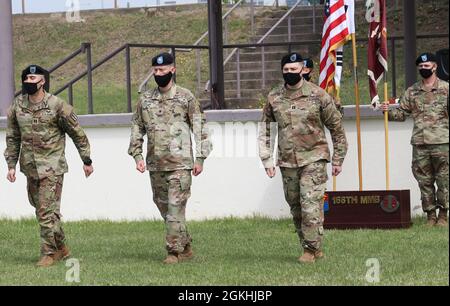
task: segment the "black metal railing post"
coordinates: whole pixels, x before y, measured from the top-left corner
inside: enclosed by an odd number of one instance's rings
[[[74,105],[73,100],[73,87],[71,84],[68,88],[68,101],[71,106],[73,106]]]
[[[176,59],[177,61],[176,55],[177,57],[176,52],[176,48],[171,48],[171,52],[173,56],[174,60],[174,66],[176,69]],[[176,71],[173,77],[174,82],[176,83]]]
[[[391,57],[392,59],[391,64],[392,78],[391,83],[392,81],[392,97],[396,97],[396,61],[395,56],[396,58],[395,42],[395,38],[391,38]]]
[[[127,43],[125,51],[126,65],[126,78],[127,98],[127,112],[132,112],[132,106],[131,87],[131,60],[130,47]]]
[[[92,63],[91,44],[89,43],[83,43],[83,47],[85,52],[86,52],[86,56],[87,76],[87,80],[88,100],[88,111],[89,115],[94,113],[93,105],[93,101],[92,80]]]

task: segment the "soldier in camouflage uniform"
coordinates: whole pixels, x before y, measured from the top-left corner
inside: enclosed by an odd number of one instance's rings
[[[332,161],[332,175],[338,175],[341,171],[341,167],[347,151],[347,143],[344,129],[341,122],[342,116],[336,108],[332,97],[319,87],[307,81],[300,76],[303,66],[301,55],[293,53],[282,58],[281,65],[285,84],[271,91],[263,111],[262,125],[259,134],[259,154],[268,176],[272,178],[275,174],[273,155],[275,138],[278,132],[278,160],[277,164],[280,168],[283,179],[285,197],[290,207],[296,230],[305,253],[298,260],[305,263],[313,263],[317,259],[323,257],[322,247],[323,225],[323,198],[325,191],[327,179],[327,162],[330,162],[330,153],[325,134],[324,125],[330,130],[333,142],[334,150]]]
[[[135,160],[138,171],[143,173],[147,167],[149,171],[154,201],[164,219],[166,227],[166,247],[168,254],[163,263],[169,264],[176,263],[182,260],[191,258],[193,254],[191,246],[192,239],[186,227],[185,212],[187,202],[190,196],[191,180],[191,171],[195,177],[202,172],[204,162],[211,150],[211,145],[205,125],[205,118],[199,103],[190,91],[175,84],[173,80],[173,75],[176,70],[173,55],[164,53],[153,58],[152,63],[155,80],[158,86],[142,94],[137,105],[132,121],[130,144],[128,152]],[[147,156],[145,162],[142,155],[142,147],[145,135],[147,135]],[[196,144],[196,158],[194,163],[191,139],[191,131],[194,135]]]
[[[4,153],[8,167],[7,179],[11,182],[16,181],[16,164],[20,159],[20,170],[27,178],[27,190],[30,203],[35,208],[36,216],[40,226],[41,248],[41,257],[37,265],[43,267],[50,266],[59,260],[67,258],[70,253],[65,244],[65,237],[61,222],[60,203],[63,184],[63,177],[68,168],[64,154],[66,133],[72,138],[84,163],[84,171],[87,178],[93,171],[92,162],[90,158],[90,148],[88,139],[79,124],[72,107],[59,98],[48,93],[49,83],[49,76],[47,71],[36,65],[31,65],[22,72],[23,93],[14,100],[7,117],[6,149]]]
[[[448,226],[447,215],[449,203],[449,136],[448,99],[449,87],[448,83],[438,78],[436,74],[437,65],[435,56],[431,53],[424,53],[417,58],[416,63],[423,80],[416,83],[407,89],[404,95],[400,100],[398,108],[389,110],[388,115],[390,121],[405,121],[407,116],[412,116],[414,121],[411,143],[413,147],[412,170],[414,176],[418,182],[420,188],[423,211],[427,213],[428,225]],[[381,106],[383,111],[388,111],[388,101]],[[439,217],[436,216],[436,211],[439,207]],[[435,182],[438,188],[436,192]]]

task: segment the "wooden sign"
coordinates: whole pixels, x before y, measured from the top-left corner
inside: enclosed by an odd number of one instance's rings
[[[329,229],[382,228],[406,228],[411,226],[410,197],[410,190],[379,190],[377,191],[348,191],[326,192],[324,202],[324,227]]]

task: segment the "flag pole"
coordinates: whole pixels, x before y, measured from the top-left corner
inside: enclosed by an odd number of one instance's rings
[[[390,190],[390,184],[389,163],[389,136],[388,115],[388,111],[384,112],[384,117],[385,137],[385,157],[386,177],[386,190]],[[388,91],[387,74],[385,70],[384,75],[384,101],[388,101]]]
[[[337,191],[337,177],[334,175],[332,175],[332,185],[333,191]],[[336,101],[340,106],[340,99],[339,92],[335,90],[335,97]]]
[[[390,190],[390,183],[389,162],[389,131],[388,118],[388,114],[387,110],[384,114],[385,139],[385,151],[386,183],[386,190]],[[388,88],[387,75],[388,67],[387,54],[386,57],[386,67],[384,70],[384,101],[388,101]],[[386,46],[387,44],[387,29],[385,31],[385,36]],[[386,13],[384,13],[384,18],[386,18]],[[385,21],[384,23],[387,28],[387,26],[386,22]],[[386,10],[385,6],[383,9]]]
[[[353,67],[355,97],[356,124],[357,130],[357,141],[358,163],[359,189],[359,191],[363,191],[362,170],[362,152],[361,138],[360,115],[360,102],[359,87],[357,71],[357,63],[356,40],[356,33],[351,34],[352,39],[353,59]]]

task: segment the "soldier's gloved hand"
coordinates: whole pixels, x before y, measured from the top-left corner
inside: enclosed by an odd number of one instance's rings
[[[276,172],[275,167],[270,167],[272,168],[266,168],[266,172],[269,177],[272,178],[275,176]]]
[[[139,160],[141,161],[136,162],[136,168],[139,172],[144,173],[146,169],[146,165],[144,160]]]
[[[94,172],[94,169],[92,165],[84,165],[83,168],[85,175],[86,179],[87,178]]]
[[[199,164],[195,164],[193,168],[192,173],[195,176],[197,176],[202,173],[203,170],[203,166]]]
[[[9,169],[7,176],[7,179],[12,183],[14,183],[16,180],[16,170],[14,169]]]

